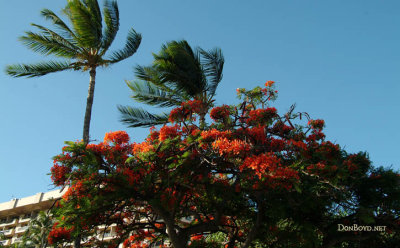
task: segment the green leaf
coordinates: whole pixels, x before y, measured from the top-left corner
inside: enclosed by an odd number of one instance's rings
[[[131,29],[128,34],[128,35],[125,47],[123,49],[113,52],[109,59],[111,63],[115,63],[123,60],[133,55],[137,50],[141,42],[142,38],[141,34],[136,32],[134,29]]]
[[[295,189],[298,193],[302,193],[302,190],[300,186],[298,185],[300,184],[295,183],[293,184]]]
[[[5,72],[9,75],[15,77],[24,77],[24,76],[29,78],[42,76],[47,74],[60,71],[69,70],[74,68],[70,63],[66,62],[49,61],[47,62],[42,62],[35,64],[28,65],[24,64],[11,65],[7,66]]]
[[[136,82],[127,82],[128,87],[132,90],[133,93],[132,98],[140,102],[146,103],[148,105],[164,107],[177,106],[182,103],[183,99],[179,98],[179,94],[177,96],[173,90],[165,91],[165,87],[159,87],[159,86],[149,82],[138,81]]]
[[[107,1],[109,0],[105,1],[103,11],[104,21],[106,25],[103,35],[102,46],[103,51],[102,56],[108,49],[114,40],[119,29],[119,11],[118,6],[116,1]]]
[[[74,28],[74,32],[79,38],[80,36],[79,43],[80,45],[86,48],[100,48],[102,37],[102,20],[97,1],[95,0],[86,0],[84,3],[79,0],[69,0],[67,6],[64,11],[69,18]]]
[[[123,106],[119,105],[118,108],[121,114],[121,118],[120,121],[126,124],[130,127],[150,127],[156,125],[164,124],[168,122],[168,114],[165,113],[161,114],[152,114],[147,111],[140,108],[138,108],[127,106]]]
[[[210,78],[209,82],[208,87],[207,89],[210,95],[214,95],[217,87],[220,82],[222,79],[223,75],[224,57],[223,57],[221,49],[217,48],[213,48],[215,49],[208,51],[202,50],[204,49],[199,48],[199,51],[202,56],[202,67],[203,65],[205,75],[209,78]]]

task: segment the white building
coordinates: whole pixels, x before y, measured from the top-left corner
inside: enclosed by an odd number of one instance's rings
[[[19,199],[12,199],[11,201],[0,203],[0,233],[1,231],[6,238],[0,241],[4,245],[8,245],[13,244],[20,241],[24,233],[27,229],[29,225],[30,220],[35,217],[41,211],[46,211],[52,206],[56,199],[59,199],[65,193],[66,189],[64,191],[56,190],[44,193],[38,193],[35,195]]]

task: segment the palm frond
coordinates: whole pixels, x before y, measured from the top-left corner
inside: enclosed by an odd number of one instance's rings
[[[87,9],[90,14],[92,23],[95,30],[98,41],[99,42],[101,42],[102,38],[102,14],[97,0],[86,0],[82,2],[85,4],[85,5]]]
[[[119,11],[118,6],[116,1],[105,1],[103,11],[104,20],[106,25],[103,35],[102,46],[102,51],[101,55],[105,55],[104,54],[108,49],[114,40],[119,29]]]
[[[48,9],[44,9],[41,11],[41,15],[48,20],[51,20],[55,26],[56,26],[63,32],[62,35],[62,36],[70,39],[74,39],[76,42],[78,39],[77,37],[70,28],[66,25],[64,21],[60,18],[52,11]]]
[[[204,72],[204,73],[208,79],[209,77],[207,91],[212,96],[214,95],[217,87],[221,80],[222,80],[223,74],[224,58],[221,49],[217,48],[214,49],[209,51],[206,51],[200,48],[198,48],[199,51],[201,55],[202,61],[201,65],[202,64]]]
[[[67,70],[71,69],[75,69],[73,65],[67,62],[47,61],[49,62],[42,62],[35,64],[28,65],[24,64],[22,64],[10,65],[6,67],[5,72],[9,75],[15,77],[29,77],[27,78],[43,76],[50,73]]]
[[[74,33],[79,37],[80,37],[79,42],[80,45],[87,48],[99,48],[101,44],[102,34],[102,29],[101,14],[98,18],[96,7],[94,7],[92,1],[86,1],[86,6],[79,0],[69,0],[67,6],[64,10],[64,12],[69,18],[72,24],[74,29]]]
[[[180,105],[184,100],[180,98],[178,94],[170,89],[166,91],[160,88],[160,87],[149,82],[143,81],[129,82],[128,80],[127,85],[133,92],[132,98],[139,102],[145,103],[152,106],[167,107]]]
[[[31,32],[26,32],[26,36],[19,37],[19,39],[22,43],[35,52],[37,52],[46,55],[53,54],[57,56],[63,57],[74,58],[78,52],[76,50],[70,47],[61,40],[43,35]]]
[[[158,87],[163,90],[171,93],[172,94],[177,94],[181,93],[176,90],[175,83],[169,82],[164,81],[161,77],[160,71],[159,71],[153,66],[139,66],[139,65],[135,67],[135,76],[139,79],[148,82],[150,82]]]
[[[154,67],[150,66],[142,66],[138,65],[134,68],[135,72],[135,75],[138,79],[146,81],[149,81],[154,83],[157,82],[159,83],[160,81],[159,74],[155,69]]]
[[[43,45],[50,42],[50,45],[55,45],[66,51],[70,54],[76,54],[83,51],[77,44],[76,40],[68,36],[64,37],[61,35],[52,30],[40,25],[34,24],[30,24],[33,26],[41,30],[41,34],[39,36],[34,33],[30,32],[26,32],[28,35],[28,39],[33,39],[37,42],[43,43]],[[30,37],[29,38],[29,34],[33,34],[34,37]]]
[[[160,75],[160,79],[165,83],[173,83],[179,91],[184,91],[188,94],[193,97],[204,91],[206,84],[200,62],[195,54],[187,42],[183,40],[184,41],[173,41],[166,44],[168,45],[163,45],[159,54],[153,54],[154,60],[153,65],[155,69]]]
[[[120,121],[128,125],[128,127],[150,127],[156,125],[164,124],[168,122],[168,114],[165,113],[161,114],[152,114],[145,110],[144,109],[127,106],[123,106],[119,105],[118,107],[117,105],[119,112],[120,110],[121,116]]]
[[[48,242],[47,239],[49,232],[50,232],[53,225],[53,220],[47,215],[42,211],[41,211],[36,218],[30,221],[27,231],[23,234],[22,238],[22,242],[18,247],[30,248],[31,247],[47,247]]]
[[[142,37],[140,33],[138,33],[133,29],[131,29],[128,34],[126,44],[124,48],[118,51],[113,52],[113,53],[110,58],[111,63],[115,63],[125,59],[133,55],[137,50],[141,42]]]

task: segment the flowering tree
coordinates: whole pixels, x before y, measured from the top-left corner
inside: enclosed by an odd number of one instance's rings
[[[61,154],[55,157],[51,173],[55,186],[69,185],[69,189],[58,203],[54,211],[58,221],[49,235],[49,242],[55,244],[79,234],[88,237],[88,245],[99,247],[117,247],[121,242],[126,247],[206,247],[341,247],[354,247],[363,242],[371,244],[394,244],[399,235],[400,189],[400,176],[390,169],[374,168],[365,153],[349,154],[338,145],[326,140],[323,131],[325,121],[310,119],[307,113],[295,113],[293,106],[288,113],[280,114],[270,104],[277,96],[273,81],[268,81],[264,88],[258,87],[252,90],[238,89],[237,93],[242,102],[236,106],[216,106],[196,100],[186,102],[170,112],[169,123],[158,130],[152,128],[147,139],[141,143],[130,143],[127,133],[119,131],[106,134],[103,143],[85,145],[81,142],[68,142]],[[385,232],[338,231],[338,224],[350,226],[354,224],[361,226],[385,226]],[[103,242],[98,225],[117,225],[117,237],[110,242]],[[198,126],[198,114],[206,111],[211,117],[211,124]]]

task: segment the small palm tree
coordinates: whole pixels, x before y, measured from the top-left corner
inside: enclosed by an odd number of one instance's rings
[[[6,73],[15,77],[39,77],[50,73],[67,70],[72,70],[89,71],[90,78],[84,122],[83,135],[83,141],[88,144],[89,138],[89,132],[95,85],[96,69],[100,67],[108,66],[132,56],[137,50],[141,41],[141,35],[137,33],[132,29],[129,31],[126,43],[124,48],[114,52],[108,56],[105,55],[115,38],[119,28],[119,12],[117,2],[105,0],[102,16],[97,0],[68,0],[67,5],[63,12],[69,20],[71,28],[59,17],[53,12],[47,9],[41,10],[41,15],[48,20],[52,21],[58,32],[52,30],[40,25],[32,24],[35,27],[39,29],[39,33],[27,32],[20,39],[24,45],[36,52],[46,55],[53,55],[65,59],[61,61],[50,61],[27,65],[27,64],[10,65],[6,67]],[[105,28],[103,30],[103,17],[104,19]]]
[[[50,217],[45,212],[41,211],[36,218],[30,221],[29,226],[26,232],[24,233],[21,244],[18,245],[18,247],[25,248],[44,248],[48,247],[48,243],[47,239],[52,227],[53,223],[53,222]]]
[[[133,93],[132,98],[138,101],[152,106],[163,107],[179,106],[182,102],[192,99],[200,100],[207,104],[211,104],[217,87],[221,81],[224,62],[224,58],[220,49],[216,48],[210,51],[206,51],[200,48],[192,49],[186,40],[180,41],[173,41],[163,45],[159,54],[153,54],[154,60],[152,66],[137,66],[135,69],[136,76],[139,80],[132,82],[128,81],[127,84]],[[147,126],[151,126],[166,123],[168,119],[168,114],[152,114],[143,109],[129,106],[117,106],[122,115],[121,121],[130,127]],[[200,124],[204,123],[205,113],[200,116]]]
[[[3,241],[6,240],[5,235],[4,236],[3,232],[0,231],[0,241]],[[4,247],[3,243],[1,242],[0,243],[0,247]]]

